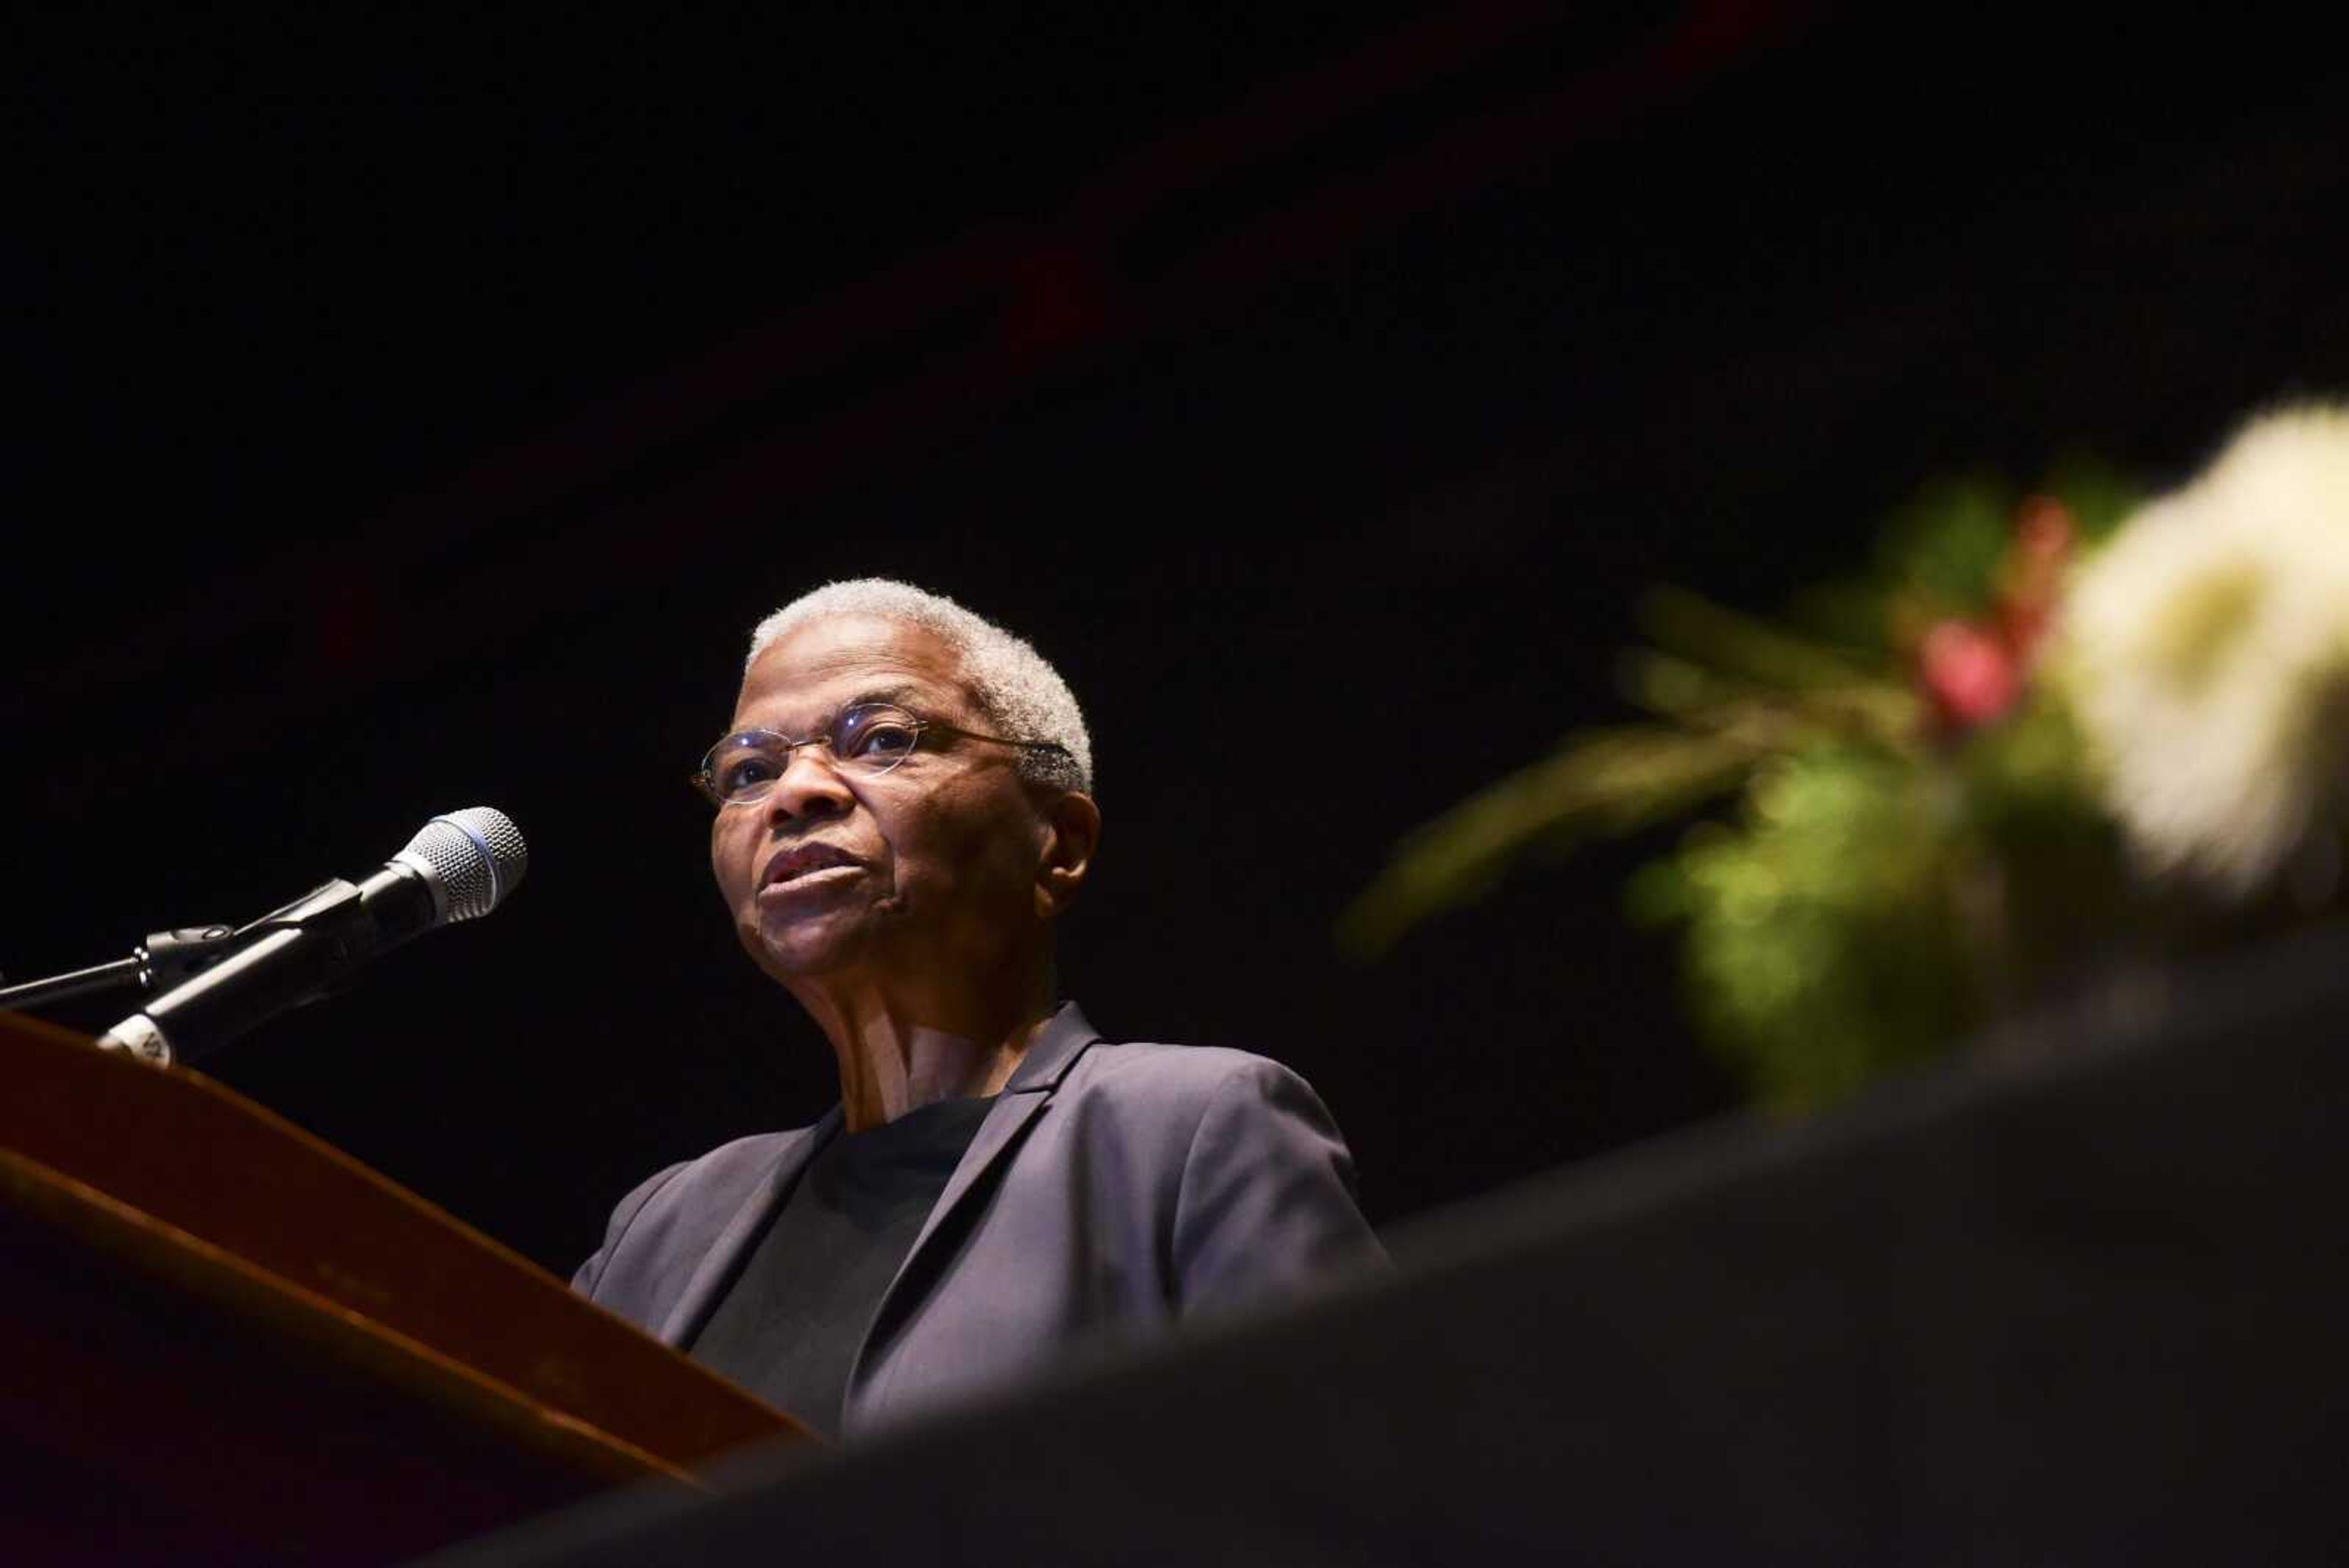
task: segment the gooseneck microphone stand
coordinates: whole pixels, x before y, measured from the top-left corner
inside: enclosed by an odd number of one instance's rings
[[[79,997],[130,989],[150,992],[168,988],[213,965],[259,932],[218,924],[150,933],[127,959],[0,988],[0,1010],[29,1010]]]

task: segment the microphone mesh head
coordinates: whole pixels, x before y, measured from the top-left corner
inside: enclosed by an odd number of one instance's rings
[[[445,920],[451,924],[489,913],[519,884],[528,866],[528,851],[522,835],[510,818],[493,807],[475,806],[436,816],[410,841],[399,858],[426,865],[446,904]]]

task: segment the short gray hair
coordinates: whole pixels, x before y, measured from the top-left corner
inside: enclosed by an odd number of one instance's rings
[[[1029,642],[947,597],[891,578],[859,578],[829,583],[793,600],[759,623],[752,635],[745,670],[769,646],[804,623],[833,616],[866,615],[916,625],[935,633],[958,654],[962,677],[993,732],[1007,739],[1054,743],[1061,752],[1021,751],[1018,765],[1022,777],[1050,787],[1092,793],[1093,774],[1091,740],[1081,708],[1066,680]]]

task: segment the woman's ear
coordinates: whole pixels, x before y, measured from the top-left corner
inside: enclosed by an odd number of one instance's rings
[[[1062,914],[1074,900],[1086,877],[1099,842],[1102,818],[1097,805],[1089,794],[1071,791],[1059,795],[1045,811],[1046,832],[1038,863],[1034,888],[1035,910],[1040,918],[1050,919]]]

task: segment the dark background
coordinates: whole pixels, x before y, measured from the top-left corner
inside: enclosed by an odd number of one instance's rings
[[[567,1270],[638,1177],[731,1136],[812,1118],[833,1092],[822,1040],[740,956],[706,872],[707,811],[684,777],[726,718],[750,626],[817,581],[885,573],[945,591],[1035,640],[1089,705],[1109,830],[1062,970],[1105,1032],[1256,1048],[1310,1076],[1352,1137],[1381,1225],[1736,1105],[1675,1013],[1671,948],[1621,923],[1618,881],[1661,836],[1524,871],[1368,967],[1339,956],[1330,924],[1402,833],[1578,726],[1623,716],[1607,671],[1640,589],[1669,578],[1757,608],[1858,560],[1878,518],[1930,476],[1982,468],[2024,483],[2075,450],[2174,481],[2261,402],[2349,386],[2349,171],[2338,56],[2273,25],[2061,26],[2018,10],[1929,21],[1796,6],[1381,8],[1361,5],[925,10],[685,23],[642,6],[459,23],[310,10],[201,16],[97,9],[5,23],[9,77],[6,803],[0,965],[13,981],[119,956],[150,929],[254,917],[324,877],[371,869],[437,810],[494,804],[530,837],[530,880],[494,919],[391,954],[351,993],[275,1022],[206,1069],[547,1264]],[[128,1006],[57,1013],[99,1029]]]

